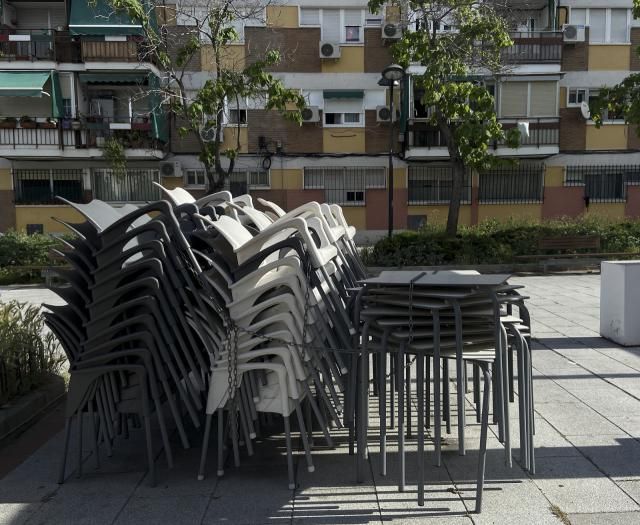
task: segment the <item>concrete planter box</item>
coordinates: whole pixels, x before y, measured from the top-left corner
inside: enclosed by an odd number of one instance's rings
[[[635,346],[640,345],[640,322],[638,322],[638,311],[640,311],[640,261],[606,261],[601,263],[600,318],[600,335],[623,346]]]

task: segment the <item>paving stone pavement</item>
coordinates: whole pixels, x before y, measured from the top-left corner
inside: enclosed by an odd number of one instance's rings
[[[176,441],[174,451],[176,467],[168,471],[160,449],[158,453],[158,487],[152,488],[146,484],[142,437],[134,432],[127,443],[119,445],[111,458],[101,457],[101,469],[95,470],[93,457],[85,456],[83,477],[79,479],[70,471],[64,485],[55,484],[63,436],[58,434],[0,481],[0,524],[112,523],[214,523],[258,525],[270,523],[339,524],[391,523],[398,524],[568,524],[579,525],[640,523],[640,348],[623,348],[599,337],[599,275],[555,275],[512,278],[512,282],[526,285],[535,339],[533,354],[536,419],[537,475],[529,476],[518,465],[519,450],[513,449],[514,468],[504,466],[504,452],[495,434],[489,433],[487,475],[483,514],[473,514],[476,460],[479,429],[470,415],[466,432],[469,450],[464,458],[457,454],[455,425],[445,447],[442,468],[432,467],[432,449],[427,450],[426,506],[416,506],[416,453],[409,440],[406,492],[398,492],[396,475],[398,468],[394,439],[389,442],[388,475],[382,478],[376,436],[370,438],[368,470],[363,484],[355,482],[355,461],[348,455],[347,434],[335,431],[337,448],[327,449],[320,434],[315,437],[314,472],[308,473],[303,453],[296,456],[297,488],[288,491],[283,436],[275,435],[258,440],[254,457],[243,457],[241,468],[228,467],[223,478],[216,478],[212,451],[208,478],[199,482],[195,479],[199,453],[199,430],[192,433],[195,446],[185,452]],[[36,288],[0,289],[0,300],[17,299],[35,302],[55,302],[50,293]],[[517,425],[512,425],[512,443],[518,444]],[[372,429],[378,424],[372,399]]]

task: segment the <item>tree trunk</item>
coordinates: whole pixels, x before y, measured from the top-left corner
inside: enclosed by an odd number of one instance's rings
[[[464,190],[464,183],[465,167],[460,158],[455,158],[450,161],[452,169],[452,191],[449,206],[446,230],[446,234],[452,237],[457,234],[460,206]]]

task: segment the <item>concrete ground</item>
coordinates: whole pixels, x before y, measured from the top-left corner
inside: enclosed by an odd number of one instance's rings
[[[288,491],[283,439],[278,435],[258,440],[255,457],[243,457],[240,469],[228,466],[223,478],[216,478],[212,446],[207,480],[196,482],[200,438],[197,430],[193,432],[195,447],[186,451],[174,446],[176,467],[169,472],[161,451],[157,451],[158,487],[150,488],[145,477],[144,444],[136,432],[127,443],[120,443],[111,459],[101,455],[101,469],[94,469],[94,457],[85,456],[83,476],[78,480],[73,472],[77,460],[72,452],[67,482],[59,487],[56,483],[63,438],[59,432],[0,481],[0,524],[106,523],[223,523],[230,524],[305,523],[331,524],[416,523],[453,525],[474,523],[625,524],[640,522],[640,348],[622,348],[599,337],[599,275],[561,275],[513,278],[512,282],[526,285],[536,341],[533,354],[536,420],[537,474],[529,477],[517,464],[518,450],[514,449],[514,468],[505,468],[503,449],[493,432],[489,435],[486,487],[483,514],[473,514],[478,428],[470,415],[466,432],[469,450],[464,458],[457,454],[455,426],[448,438],[441,468],[432,467],[433,451],[427,452],[427,501],[423,509],[416,505],[415,448],[409,448],[407,490],[401,494],[397,488],[397,457],[390,453],[388,476],[380,477],[377,436],[371,435],[369,463],[365,483],[355,483],[355,459],[348,455],[345,433],[335,432],[339,446],[333,451],[323,447],[321,435],[316,436],[315,472],[308,473],[303,455],[297,454],[297,488]],[[50,299],[43,290],[1,290],[1,300],[15,298],[37,302]],[[512,442],[517,445],[517,424],[512,425]]]

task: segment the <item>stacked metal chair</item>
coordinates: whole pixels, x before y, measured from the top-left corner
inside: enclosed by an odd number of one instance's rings
[[[381,473],[386,476],[386,447],[387,427],[397,425],[400,466],[399,490],[405,490],[405,432],[411,433],[411,364],[415,362],[416,381],[418,473],[418,504],[424,505],[424,474],[425,428],[430,428],[430,371],[433,370],[435,463],[439,467],[441,460],[442,421],[450,433],[451,419],[449,401],[449,362],[455,362],[459,453],[465,454],[465,423],[467,380],[467,362],[473,366],[473,394],[477,419],[481,424],[480,450],[477,477],[476,512],[481,511],[486,455],[486,443],[489,420],[489,403],[492,380],[494,396],[493,413],[499,429],[499,438],[505,447],[505,463],[511,466],[511,451],[509,421],[509,402],[514,400],[513,352],[517,355],[520,428],[520,450],[522,466],[533,473],[535,469],[533,442],[533,406],[529,336],[529,316],[517,286],[508,286],[506,275],[480,275],[475,272],[436,271],[384,272],[378,277],[365,280],[359,296],[356,314],[361,322],[363,351],[358,386],[349,392],[359,391],[358,422],[358,476],[362,472],[368,411],[369,372],[369,354],[373,355],[375,391],[379,398]],[[387,393],[387,370],[390,370],[391,393]],[[397,390],[397,419],[395,413],[394,390]],[[484,394],[480,393],[480,378],[484,379]],[[519,316],[513,316],[515,306]],[[392,412],[388,418],[387,405]]]

